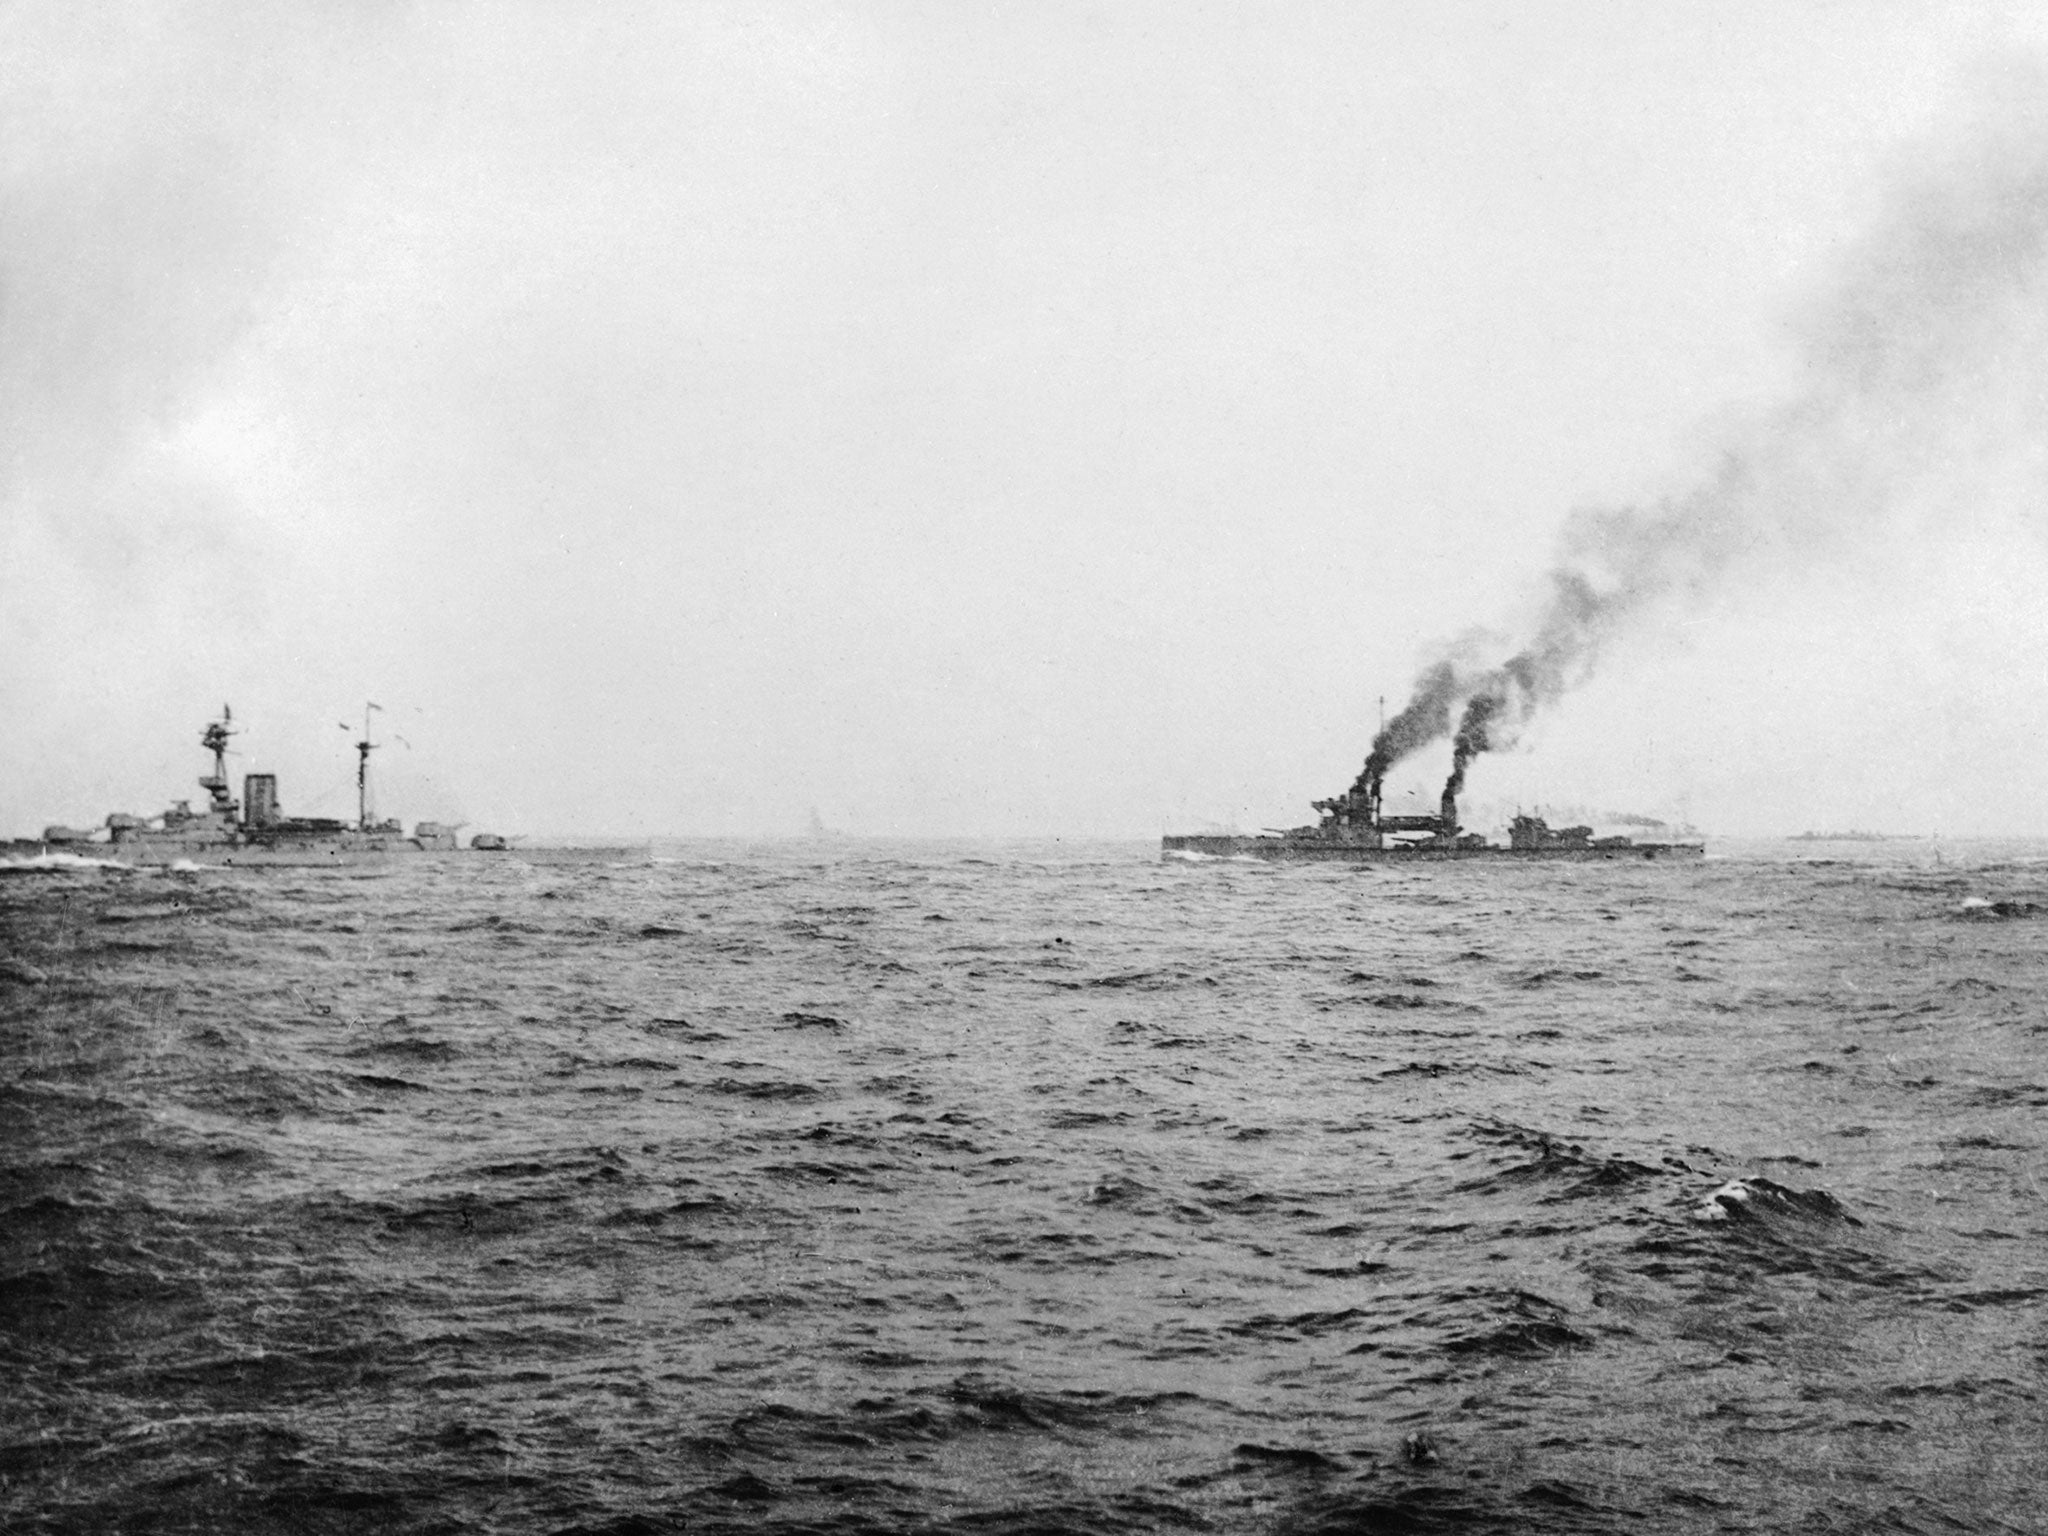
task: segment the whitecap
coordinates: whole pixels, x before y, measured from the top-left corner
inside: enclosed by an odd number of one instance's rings
[[[1730,1181],[1710,1192],[1693,1212],[1693,1219],[1701,1221],[1722,1221],[1728,1219],[1731,1205],[1746,1204],[1752,1197],[1752,1189],[1740,1179]]]

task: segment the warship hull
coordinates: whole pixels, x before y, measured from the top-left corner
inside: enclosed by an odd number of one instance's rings
[[[478,849],[425,846],[411,839],[332,837],[241,844],[180,842],[174,839],[139,838],[117,842],[18,840],[0,846],[0,863],[24,864],[58,858],[137,868],[267,868],[394,867],[424,859],[472,864],[583,865],[651,862],[651,848],[644,845]]]
[[[1559,846],[1537,847],[1409,845],[1380,846],[1312,834],[1293,836],[1169,835],[1162,838],[1162,857],[1252,859],[1280,862],[1317,862],[1397,865],[1471,861],[1566,861],[1570,862],[1684,860],[1704,857],[1703,843],[1630,843],[1612,846]]]

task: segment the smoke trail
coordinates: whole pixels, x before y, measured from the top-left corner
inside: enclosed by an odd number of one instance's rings
[[[1368,785],[1382,777],[1392,764],[1449,731],[1452,709],[1461,692],[1459,672],[1454,662],[1446,658],[1425,669],[1408,704],[1379,729],[1367,759],[1353,787],[1353,794],[1364,794]]]
[[[1489,667],[1444,660],[1424,670],[1410,703],[1376,737],[1360,783],[1427,743],[1452,734],[1455,764],[1446,791],[1458,793],[1472,757],[1509,745],[1534,715],[1590,676],[1609,650],[1665,608],[1712,594],[1735,565],[1771,553],[1811,560],[1866,537],[1956,454],[1944,433],[1968,443],[1998,411],[1986,392],[2009,386],[2011,367],[2035,368],[2048,254],[2048,82],[2032,67],[1993,82],[1994,115],[1947,153],[1930,154],[1896,186],[1887,214],[1850,259],[1836,288],[1805,327],[1805,389],[1723,445],[1717,474],[1689,493],[1653,504],[1579,512],[1567,524],[1525,645]],[[1453,732],[1450,710],[1464,704]]]

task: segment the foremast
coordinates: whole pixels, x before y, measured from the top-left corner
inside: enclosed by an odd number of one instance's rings
[[[225,762],[230,738],[236,732],[232,724],[231,707],[224,703],[220,720],[208,723],[202,734],[202,745],[213,754],[214,764],[212,773],[199,779],[198,785],[209,792],[211,812],[231,823],[238,818],[239,807],[230,794]]]
[[[358,755],[358,814],[357,831],[366,833],[372,829],[368,813],[367,774],[370,755],[379,745],[372,740],[371,715],[382,707],[366,702],[362,737],[354,744]]]

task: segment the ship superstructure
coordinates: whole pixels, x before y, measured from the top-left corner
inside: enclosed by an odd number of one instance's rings
[[[369,771],[370,755],[382,745],[373,739],[370,705],[365,709],[363,734],[354,744],[357,755],[357,816],[353,823],[337,818],[288,816],[284,811],[275,773],[245,773],[239,802],[231,793],[227,762],[235,728],[231,709],[225,704],[219,718],[207,724],[199,740],[212,759],[211,771],[197,780],[208,800],[196,810],[189,799],[178,800],[158,816],[147,818],[119,811],[106,817],[102,828],[46,827],[40,840],[15,840],[6,850],[16,856],[68,853],[129,864],[320,865],[381,860],[425,853],[452,853],[459,850],[458,827],[420,820],[409,835],[398,818],[372,819]],[[646,846],[524,847],[490,832],[473,835],[468,852],[513,856],[536,863],[646,858]]]

